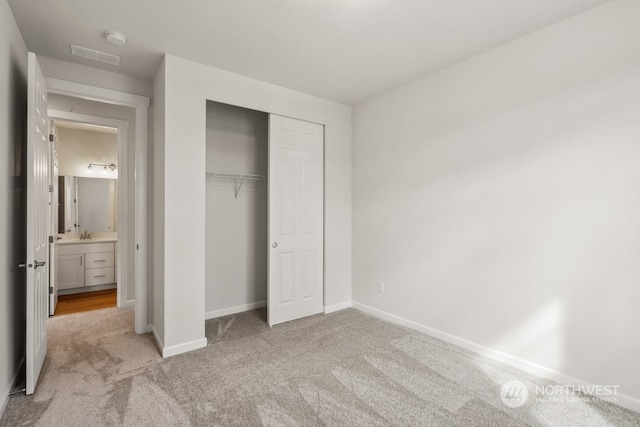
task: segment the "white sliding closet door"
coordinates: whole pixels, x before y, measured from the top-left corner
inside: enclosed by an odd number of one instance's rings
[[[323,163],[324,129],[321,125],[270,114],[269,125],[269,211],[268,302],[268,322],[270,326],[323,312]]]

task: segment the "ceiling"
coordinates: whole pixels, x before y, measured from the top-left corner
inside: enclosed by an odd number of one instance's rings
[[[352,105],[464,59],[606,2],[606,0],[134,0],[8,0],[28,49],[38,54],[152,80],[164,52],[173,55],[339,102]],[[70,43],[121,56],[120,66],[113,66],[71,56]],[[106,41],[104,33],[110,29],[127,35],[128,43],[123,47],[113,46]]]

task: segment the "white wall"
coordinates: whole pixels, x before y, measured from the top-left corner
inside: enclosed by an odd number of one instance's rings
[[[243,310],[265,301],[267,288],[267,181],[244,180],[236,198],[235,189],[240,183],[229,179],[206,178],[206,227],[205,311],[207,319],[232,311]],[[268,167],[268,114],[213,102],[206,102],[206,172],[229,172],[257,174],[266,176]]]
[[[165,255],[164,250],[165,241],[164,236],[164,223],[165,199],[164,195],[165,179],[164,169],[165,157],[165,118],[166,114],[165,105],[165,61],[163,60],[159,67],[153,83],[152,120],[153,136],[150,140],[148,154],[149,166],[148,170],[150,187],[148,192],[150,197],[148,201],[149,211],[149,220],[153,227],[148,234],[148,245],[150,249],[148,260],[148,318],[158,343],[163,350],[164,346],[164,313],[165,309],[164,298],[164,259]]]
[[[165,55],[165,75],[164,154],[164,257],[153,262],[164,262],[164,346],[178,353],[204,344],[205,246],[205,203],[206,99],[325,124],[325,304],[330,306],[351,300],[351,108],[346,106],[172,56]],[[154,92],[156,103],[158,94]]]
[[[89,172],[88,163],[112,164],[118,164],[118,157],[117,134],[61,127],[57,127],[57,146],[59,175],[98,178],[117,178],[117,171],[107,170],[106,174],[99,168],[94,168]]]
[[[26,143],[27,61],[27,50],[6,0],[0,0],[0,233],[1,237],[0,242],[0,417],[4,411],[12,387],[25,352],[25,289],[26,277],[23,270],[18,269],[18,264],[24,262],[26,234],[25,222],[26,208],[25,189],[26,191],[25,167],[24,163]]]
[[[624,0],[608,3],[358,105],[354,111],[353,184],[354,301],[364,305],[595,384],[617,384],[635,406],[640,400],[640,309],[640,229],[640,142],[640,1]],[[379,280],[386,284],[385,294],[375,292]]]

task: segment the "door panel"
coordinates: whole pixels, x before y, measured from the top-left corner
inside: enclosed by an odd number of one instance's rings
[[[268,323],[272,325],[319,313],[323,311],[323,219],[324,127],[320,125],[270,114],[269,147],[269,242]]]
[[[26,330],[26,394],[33,394],[45,358],[47,346],[47,332],[46,328],[49,311],[48,237],[49,209],[48,203],[49,155],[47,108],[47,100],[48,96],[46,84],[35,55],[30,52],[28,58],[27,169],[27,237]]]
[[[302,270],[303,299],[308,299],[316,297],[316,293],[318,289],[316,285],[317,279],[317,250],[306,250],[301,252]]]
[[[280,261],[279,265],[280,269],[280,274],[279,278],[280,282],[280,297],[279,301],[279,305],[293,303],[295,294],[295,253],[291,252],[281,252],[279,255]]]

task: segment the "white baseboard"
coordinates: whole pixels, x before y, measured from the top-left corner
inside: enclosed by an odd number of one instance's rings
[[[134,307],[135,305],[135,299],[131,299],[133,300],[126,300],[123,305],[123,308]]]
[[[162,357],[166,358],[198,349],[203,348],[207,346],[207,339],[203,337],[203,338],[180,344],[168,347],[162,348]]]
[[[350,301],[346,301],[344,302],[327,306],[324,307],[324,314],[327,314],[331,313],[345,309],[352,307],[352,302]]]
[[[165,347],[163,340],[156,329],[153,325],[147,326],[150,328],[156,342],[156,344],[163,358],[166,358],[201,348],[206,347],[207,345],[207,339],[203,338],[188,342],[168,347]]]
[[[117,307],[120,308],[127,308],[134,307],[135,305],[135,299],[133,300],[125,300],[124,302],[118,301]]]
[[[258,302],[250,303],[222,309],[205,312],[205,320],[207,320],[223,316],[244,312],[249,311],[254,309],[266,307],[267,301],[260,301]]]
[[[563,385],[581,385],[588,386],[593,384],[589,382],[554,370],[534,363],[482,345],[409,320],[357,302],[352,302],[352,307],[366,313],[387,321],[421,332],[425,334],[449,343],[466,349],[483,356],[493,359],[534,375],[553,381]],[[640,399],[625,394],[617,393],[618,400],[615,404],[633,411],[640,413]]]
[[[5,389],[0,396],[0,419],[3,415],[7,405],[10,398],[10,394],[20,374],[24,369],[25,358],[23,357],[12,377],[9,382],[5,387]]]

